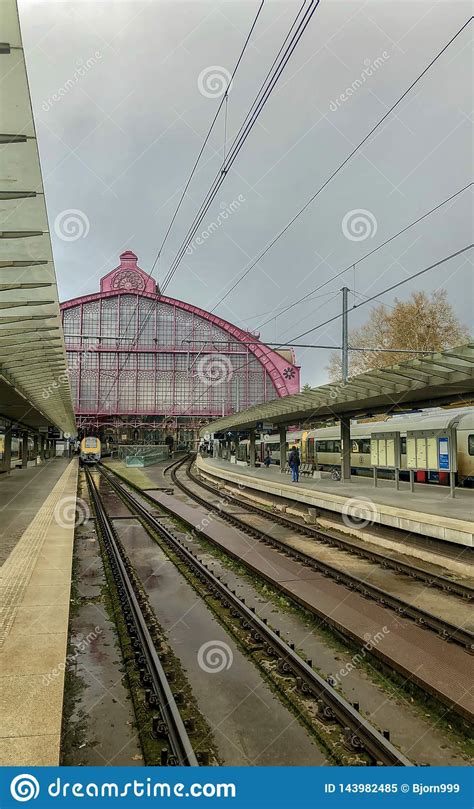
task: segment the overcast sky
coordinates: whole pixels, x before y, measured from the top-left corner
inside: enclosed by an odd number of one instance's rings
[[[220,100],[221,85],[209,75],[231,73],[256,13],[260,0],[233,2],[119,2],[18,0],[61,299],[98,291],[100,277],[118,264],[119,253],[132,248],[144,270],[149,271]],[[202,233],[214,222],[212,235],[185,257],[166,293],[211,310],[244,270],[305,203],[470,16],[470,4],[461,0],[374,0],[364,1],[323,0],[197,233]],[[273,317],[261,330],[263,339],[287,341],[340,311],[340,286],[354,287],[353,271],[326,285],[315,297],[276,318],[273,312],[314,289],[471,181],[471,29],[462,33],[373,136],[216,311],[231,322],[253,329]],[[470,243],[471,190],[356,267],[355,290],[367,297]],[[227,140],[231,143],[290,27],[301,3],[266,1],[228,97]],[[223,161],[224,117],[220,116],[159,261],[157,280],[165,275],[200,204]],[[398,297],[407,298],[413,290],[446,288],[457,315],[465,323],[472,322],[472,265],[466,254],[399,288]],[[298,350],[297,359],[302,366],[302,382],[325,383],[328,351]],[[305,342],[339,345],[340,320],[305,337]],[[351,314],[350,327],[360,326],[371,312],[368,305]],[[235,200],[239,203],[225,221],[216,218]],[[362,210],[364,219],[358,231],[353,212]],[[393,304],[393,293],[382,299]]]

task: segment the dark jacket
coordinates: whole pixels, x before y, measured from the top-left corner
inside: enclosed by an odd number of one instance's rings
[[[292,467],[294,466],[299,467],[300,463],[300,459],[298,450],[297,449],[290,451],[289,460],[289,466]]]

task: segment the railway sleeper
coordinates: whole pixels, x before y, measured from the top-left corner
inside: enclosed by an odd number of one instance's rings
[[[361,739],[356,732],[347,727],[345,727],[343,731],[343,742],[346,747],[351,750],[358,752],[366,752],[365,747]]]
[[[331,707],[320,698],[316,699],[317,711],[317,718],[327,724],[333,724],[337,723],[337,719],[336,715]]]

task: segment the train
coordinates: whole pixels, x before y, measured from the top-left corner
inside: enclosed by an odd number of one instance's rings
[[[80,443],[80,449],[79,456],[81,464],[94,464],[101,460],[101,443],[98,437],[94,436],[85,436]]]
[[[21,467],[22,461],[22,442],[20,437],[13,434],[11,437],[11,467]],[[0,463],[4,463],[4,448],[5,440],[4,435],[0,435]],[[31,440],[31,447],[29,441],[29,447],[28,456],[29,460],[33,460],[33,445]]]
[[[456,431],[457,471],[456,479],[458,484],[472,487],[474,483],[474,406],[457,410],[445,410],[393,416],[380,421],[351,423],[351,475],[373,475],[370,435],[376,432],[400,432],[401,446],[401,479],[409,479],[406,460],[406,430],[446,430],[453,427]],[[313,470],[328,472],[333,479],[340,479],[341,459],[340,425],[309,430],[291,431],[287,433],[287,456],[292,446],[298,447],[302,464],[309,464]],[[278,435],[268,435],[256,441],[256,460],[262,463],[269,448],[272,463],[280,464],[280,445]],[[448,483],[447,474],[432,472],[421,472],[417,479],[424,482],[439,483]],[[240,440],[236,453],[238,460],[249,460],[249,439]],[[380,476],[391,475],[388,471],[379,473]]]

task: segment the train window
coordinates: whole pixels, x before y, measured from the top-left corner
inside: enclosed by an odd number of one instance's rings
[[[359,443],[360,447],[359,452],[362,454],[370,454],[371,448],[371,444],[370,439],[362,439]]]
[[[401,437],[400,444],[400,451],[402,455],[405,454],[406,454],[406,449],[407,441],[406,437]]]
[[[357,440],[352,440],[351,445],[351,452],[355,453],[359,452],[359,441]]]
[[[85,448],[95,448],[97,445],[97,439],[95,438],[90,437],[85,439]]]
[[[333,442],[333,452],[338,453],[342,452],[341,451],[341,441],[339,440]]]
[[[468,437],[468,452],[470,456],[474,455],[474,434],[470,434]]]
[[[327,450],[326,445],[327,443],[328,442],[319,440],[319,441],[316,442],[316,446],[317,452],[326,452]]]

